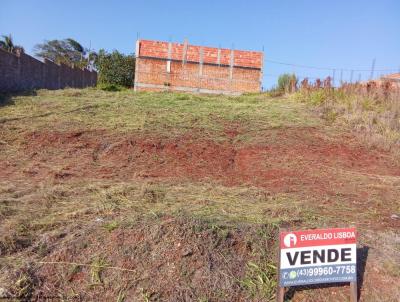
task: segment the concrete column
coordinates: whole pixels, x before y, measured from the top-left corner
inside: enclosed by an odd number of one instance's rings
[[[189,40],[185,39],[183,48],[182,61],[183,66],[186,63],[187,59],[187,55],[188,41]]]
[[[170,88],[171,82],[171,77],[170,73],[171,71],[171,67],[172,49],[172,44],[170,41],[168,44],[168,59],[166,63],[166,68],[168,83],[167,90],[171,90],[171,86]]]
[[[203,74],[203,68],[204,52],[204,48],[202,47],[200,47],[200,51],[199,66],[199,76],[202,76]]]
[[[231,49],[230,56],[230,78],[232,81],[233,77],[233,73],[234,57],[234,51],[235,50]]]
[[[57,77],[58,77],[57,82],[57,86],[56,90],[57,89],[63,88],[61,86],[61,65],[58,64],[57,67]]]
[[[140,51],[140,42],[139,38],[136,42],[135,57],[135,66],[134,83],[134,91],[136,91],[138,90],[137,83],[139,83],[139,77],[138,70]]]
[[[260,92],[261,90],[263,78],[263,74],[264,60],[264,51],[262,52],[261,61],[260,77],[259,82],[260,84],[259,87]]]
[[[171,63],[172,53],[172,44],[170,41],[168,44],[168,60],[166,66],[166,70],[169,74],[170,70]]]

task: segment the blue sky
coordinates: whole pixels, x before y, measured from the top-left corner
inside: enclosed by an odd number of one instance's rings
[[[301,76],[322,77],[333,74],[333,70],[323,70],[272,63],[266,60],[302,65],[332,68],[336,69],[335,76],[338,81],[343,68],[343,80],[350,80],[350,69],[371,69],[372,61],[376,58],[375,77],[383,73],[400,70],[400,1],[396,0],[366,1],[348,0],[323,1],[319,0],[243,1],[228,0],[178,1],[159,1],[155,0],[135,1],[71,0],[67,1],[43,0],[0,0],[0,34],[12,34],[16,43],[24,46],[27,52],[32,53],[33,45],[47,39],[75,38],[85,46],[97,50],[101,48],[108,50],[116,49],[125,53],[133,53],[137,32],[141,38],[181,42],[187,37],[191,44],[218,46],[229,48],[233,45],[235,49],[264,50],[266,61],[264,65],[264,87],[268,88],[275,84],[278,75],[284,72],[293,72]],[[364,80],[371,75],[368,71],[355,71],[352,79],[358,79],[359,73]],[[392,69],[387,71],[380,71],[380,69]]]

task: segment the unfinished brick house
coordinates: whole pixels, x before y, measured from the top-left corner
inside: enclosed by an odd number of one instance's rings
[[[134,90],[139,91],[143,90],[158,91],[168,90],[194,92],[237,95],[246,92],[259,92],[261,89],[263,58],[263,52],[236,50],[189,45],[186,41],[182,44],[167,42],[144,40],[138,40],[136,44],[136,64]]]
[[[400,73],[392,73],[394,74],[390,74],[384,75],[377,79],[365,81],[360,83],[363,86],[371,88],[372,87],[385,87],[389,89],[393,89],[398,90],[400,89]]]

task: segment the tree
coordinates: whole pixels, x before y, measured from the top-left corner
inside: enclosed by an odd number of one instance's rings
[[[14,45],[13,39],[10,33],[8,36],[4,35],[2,36],[2,40],[0,40],[0,48],[12,53],[24,52],[24,48],[23,47],[18,45]]]
[[[80,43],[73,39],[70,38],[62,40],[54,40],[46,41],[43,43],[35,45],[34,50],[36,56],[45,59],[52,61],[58,64],[62,63],[71,66],[84,67],[88,67],[90,61],[89,61],[87,56],[88,52]]]
[[[69,43],[69,44],[76,52],[80,53],[82,62],[83,58],[87,51],[85,49],[80,43],[73,39],[69,38],[65,40]]]
[[[95,66],[98,71],[99,78],[98,79],[99,84],[103,84],[118,85],[128,87],[132,87],[134,81],[135,59],[134,55],[125,55],[115,50],[111,53],[107,53],[103,48],[98,53],[95,60]]]
[[[73,39],[70,38],[66,39],[66,40],[73,49],[78,52],[82,54],[85,54],[86,52],[82,45],[80,43]]]

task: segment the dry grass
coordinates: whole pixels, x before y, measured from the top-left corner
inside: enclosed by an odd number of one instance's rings
[[[12,210],[3,216],[0,241],[5,252],[0,265],[0,271],[10,271],[10,263],[21,263],[11,270],[19,272],[12,292],[19,296],[29,296],[34,283],[23,274],[27,261],[36,267],[57,265],[59,274],[68,272],[80,263],[39,263],[56,248],[57,242],[66,236],[71,237],[94,232],[107,233],[111,235],[116,231],[135,229],[143,224],[143,218],[155,225],[166,215],[177,217],[191,217],[202,222],[202,230],[208,229],[216,233],[215,246],[227,240],[231,231],[241,225],[259,225],[260,237],[248,237],[250,241],[263,239],[267,243],[258,245],[258,249],[253,250],[254,259],[247,263],[245,275],[240,278],[236,275],[231,276],[248,294],[252,300],[263,299],[267,301],[274,298],[276,281],[274,258],[267,246],[272,242],[277,242],[272,232],[266,231],[264,236],[263,226],[305,228],[336,225],[340,221],[351,221],[355,216],[343,217],[332,215],[336,206],[345,206],[340,203],[334,204],[323,213],[318,203],[306,202],[291,194],[272,195],[268,192],[258,188],[240,187],[227,187],[210,183],[178,183],[139,181],[130,183],[103,182],[52,184],[32,188],[26,187],[23,193],[15,190],[14,185],[2,186],[1,191],[2,200],[7,200],[13,195],[17,203],[6,206]],[[400,252],[397,233],[388,231],[366,233],[360,240],[365,246],[385,246],[381,253],[371,251],[368,259],[369,271],[378,270],[392,280],[399,278],[396,267]],[[111,282],[109,273],[105,274],[105,270],[113,266],[113,260],[107,261],[102,251],[86,259],[79,267],[86,266],[90,277],[86,285],[93,290],[104,282]],[[302,291],[295,294],[297,298],[314,299],[316,291]],[[365,290],[373,294],[378,289],[370,281],[366,281]],[[319,301],[333,301],[322,292],[317,294]],[[346,289],[336,291],[338,299],[346,297]],[[347,213],[352,209],[344,208],[342,212]],[[60,274],[60,280],[68,278]],[[361,215],[373,215],[366,212]],[[397,238],[394,243],[390,239]]]
[[[400,89],[394,90],[389,90],[382,87],[375,87],[368,89],[366,87],[358,85],[345,85],[334,92],[331,88],[309,89],[302,89],[292,97],[316,106],[324,119],[331,123],[333,122],[345,125],[349,125],[368,145],[381,147],[388,150],[399,151],[400,141]]]

